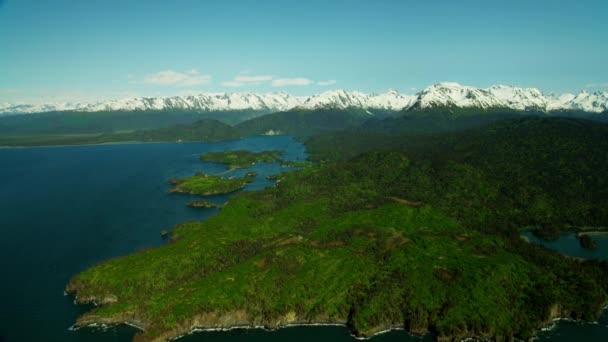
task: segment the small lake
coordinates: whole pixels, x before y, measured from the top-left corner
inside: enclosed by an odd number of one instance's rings
[[[548,241],[538,238],[530,231],[524,231],[520,234],[527,238],[532,243],[540,244],[548,248],[559,252],[565,255],[576,257],[593,259],[608,260],[608,234],[589,235],[597,244],[599,248],[593,249],[586,249],[581,246],[575,233],[564,233],[557,240]]]
[[[162,245],[161,231],[188,220],[205,220],[219,209],[201,209],[185,206],[194,196],[167,193],[170,178],[190,175],[195,172],[220,173],[225,171],[225,165],[201,162],[198,157],[201,153],[233,149],[258,151],[279,149],[286,151],[285,160],[305,160],[305,147],[288,136],[270,137],[256,137],[235,141],[215,143],[162,143],[30,148],[0,148],[0,257],[3,263],[0,285],[0,341],[131,341],[136,329],[124,326],[105,329],[88,328],[72,331],[68,329],[85,308],[72,304],[72,298],[63,295],[64,288],[70,277],[102,260],[128,254],[143,248]],[[180,339],[187,342],[200,341],[225,342],[248,341],[355,341],[346,328],[338,327],[291,327],[272,332],[260,330],[236,330],[224,332],[199,332]],[[608,340],[608,327],[596,324],[560,323],[556,329],[542,334],[541,341]],[[255,180],[245,190],[260,189],[273,184],[264,177],[286,170],[279,165],[262,163],[252,167],[259,173]],[[373,342],[402,341],[429,341],[430,337],[414,338],[401,331],[393,331],[373,338]],[[229,196],[223,195],[209,199],[217,203],[225,202]]]

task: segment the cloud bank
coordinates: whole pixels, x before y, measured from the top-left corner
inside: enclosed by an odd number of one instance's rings
[[[311,80],[306,78],[283,78],[279,79],[276,79],[272,81],[272,85],[273,87],[294,86],[304,86],[309,85],[314,83],[315,82]]]
[[[192,86],[209,84],[212,80],[210,75],[201,74],[196,68],[183,73],[170,70],[166,70],[151,74],[148,75],[144,78],[143,83],[152,85],[175,86],[179,87],[188,86]]]
[[[222,86],[227,87],[237,87],[266,84],[269,83],[273,87],[298,86],[304,86],[316,84],[322,86],[326,86],[335,84],[336,80],[331,80],[315,82],[315,81],[304,77],[286,78],[276,78],[270,75],[249,75],[248,72],[243,72],[236,76],[232,80],[221,82]]]

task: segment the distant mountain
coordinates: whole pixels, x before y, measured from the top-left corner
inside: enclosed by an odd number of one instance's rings
[[[109,111],[170,111],[179,110],[203,112],[219,112],[252,110],[257,112],[268,113],[299,109],[338,109],[357,108],[369,110],[383,110],[390,111],[427,109],[446,106],[464,108],[506,108],[521,111],[580,111],[599,113],[608,110],[608,93],[604,92],[591,93],[584,91],[578,94],[546,95],[536,88],[523,88],[511,86],[497,85],[484,89],[446,82],[432,85],[413,95],[401,94],[395,91],[378,94],[369,94],[356,91],[333,90],[306,97],[294,96],[283,92],[275,93],[204,93],[196,95],[163,97],[141,97],[112,101],[104,101],[90,104],[82,103],[67,103],[38,105],[22,104],[0,104],[0,115],[62,111],[96,112]]]
[[[523,88],[501,85],[497,85],[486,89],[464,86],[454,83],[445,82],[432,85],[417,94],[416,98],[405,110],[426,109],[440,107],[475,108],[488,109],[502,108],[520,111],[539,111],[543,112],[560,111],[581,111],[599,113],[608,110],[608,93],[602,92],[589,93],[584,91],[577,95],[565,94],[557,96],[545,95],[539,90],[535,88]]]
[[[341,109],[355,108],[368,109],[376,109],[398,111],[409,106],[415,99],[416,95],[405,95],[393,90],[382,94],[368,94],[356,91],[350,92],[342,90],[332,90],[308,97],[299,107],[306,109],[320,109],[324,108]]]

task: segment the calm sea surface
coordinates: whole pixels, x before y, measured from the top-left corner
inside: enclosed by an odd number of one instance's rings
[[[131,253],[139,249],[164,244],[159,232],[187,220],[204,220],[218,209],[193,209],[184,205],[194,197],[168,193],[168,178],[190,175],[197,171],[219,173],[226,169],[223,165],[199,162],[198,155],[205,152],[232,149],[245,149],[256,151],[275,149],[285,150],[287,160],[303,160],[306,156],[303,146],[289,137],[258,137],[229,142],[213,143],[185,143],[125,144],[69,147],[17,148],[0,149],[0,259],[2,263],[2,275],[0,279],[0,341],[130,341],[135,332],[133,328],[122,326],[105,329],[88,328],[72,331],[68,329],[85,308],[74,305],[71,297],[63,296],[63,289],[71,276],[102,260]],[[354,341],[348,331],[340,327],[292,327],[273,332],[258,330],[236,330],[225,332],[201,332],[184,337],[182,341]],[[602,324],[560,323],[556,329],[542,334],[541,339],[550,341],[593,340],[608,340],[608,330],[605,318]],[[264,177],[286,170],[277,164],[259,164],[253,167],[258,173],[255,182],[248,185],[247,189],[259,189],[272,184]],[[373,341],[413,341],[430,340],[411,337],[400,330],[376,336]],[[598,239],[601,257],[606,258],[606,241]],[[215,196],[211,200],[221,204],[228,196]],[[563,246],[571,246],[566,240]]]

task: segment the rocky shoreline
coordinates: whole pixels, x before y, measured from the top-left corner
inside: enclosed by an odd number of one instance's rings
[[[429,334],[431,330],[428,325],[412,327],[408,330],[403,323],[386,323],[372,328],[367,331],[358,331],[348,324],[348,318],[338,317],[326,317],[320,316],[314,319],[301,319],[293,311],[269,321],[258,319],[252,319],[245,310],[235,310],[226,313],[211,312],[200,314],[156,336],[151,337],[146,334],[147,323],[133,314],[119,314],[115,316],[103,317],[90,312],[80,317],[71,329],[77,329],[85,327],[112,326],[126,324],[141,331],[134,336],[134,341],[148,341],[153,342],[172,341],[197,332],[208,331],[228,331],[238,329],[260,329],[268,331],[300,326],[339,326],[348,329],[353,337],[360,340],[366,340],[378,335],[395,330],[403,330],[413,336],[423,336]],[[466,330],[455,335],[443,336],[433,336],[437,342],[448,342],[472,340],[477,341],[512,341],[516,340],[514,336],[498,336],[490,332],[484,333],[473,333]],[[542,326],[538,327],[539,332],[544,330],[551,329],[560,321],[571,321],[572,312],[555,303],[550,309],[549,315]],[[112,304],[116,300],[112,295],[100,301],[90,298],[76,298],[75,302],[79,304],[92,303],[96,305]]]

